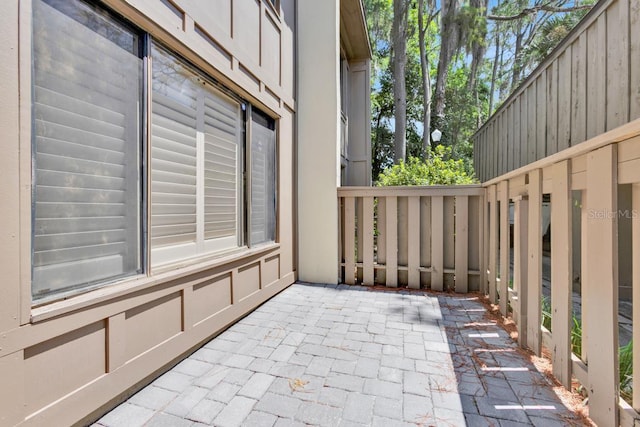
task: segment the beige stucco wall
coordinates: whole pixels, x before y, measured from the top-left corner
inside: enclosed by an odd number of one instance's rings
[[[321,1],[306,1],[298,3],[298,34],[297,45],[298,67],[297,71],[298,89],[297,139],[298,183],[298,271],[300,280],[324,283],[338,283],[338,222],[337,191],[340,181],[340,130],[339,57],[339,0]]]
[[[294,134],[296,104],[294,96],[294,37],[296,13],[295,0],[281,0],[281,11],[276,12],[263,0],[233,0],[219,0],[213,8],[209,2],[177,0],[178,15],[159,0],[107,0],[103,1],[145,31],[194,63],[205,72],[277,119],[278,147],[278,244],[185,263],[163,271],[155,271],[41,307],[32,308],[30,299],[31,181],[31,52],[31,0],[6,1],[0,16],[0,92],[4,95],[0,107],[0,139],[4,154],[0,158],[1,197],[0,264],[3,274],[0,292],[0,425],[67,425],[92,419],[185,354],[290,284],[295,280],[294,203]],[[259,25],[244,25],[249,20]]]

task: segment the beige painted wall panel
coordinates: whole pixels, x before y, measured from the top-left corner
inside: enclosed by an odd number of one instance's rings
[[[125,343],[126,353],[126,360],[130,360],[179,333],[182,328],[182,303],[180,293],[176,292],[156,300],[135,308],[126,312],[126,339]]]
[[[19,114],[18,29],[18,2],[13,1],[4,4],[0,19],[0,38],[2,45],[0,52],[0,91],[2,98],[0,105],[0,127],[2,131],[0,138],[3,154],[0,158],[0,169],[3,173],[0,189],[0,217],[3,225],[0,231],[0,264],[3,274],[3,284],[0,288],[0,332],[19,326],[20,310],[20,244],[18,238],[20,234],[19,221],[20,214],[19,184]]]
[[[191,312],[190,317],[196,325],[200,322],[224,309],[232,304],[231,295],[231,274],[226,274],[206,281],[193,287],[193,295],[188,310]]]
[[[280,263],[281,275],[285,275],[291,272],[295,269],[295,262],[294,257],[296,240],[295,236],[296,230],[295,222],[294,181],[293,183],[295,169],[294,162],[294,139],[293,112],[285,108],[280,119],[277,123],[278,127],[278,157],[278,209],[277,238],[280,245],[281,256]]]
[[[261,64],[263,71],[267,73],[272,81],[280,85],[281,83],[281,36],[279,28],[268,14],[264,14],[262,17],[261,60]]]
[[[64,335],[44,342],[28,348],[24,350],[24,387],[26,399],[26,413],[30,414],[57,400],[58,398],[74,391],[80,387],[104,374],[106,369],[106,331],[104,321],[99,321],[91,324]]]
[[[347,185],[370,186],[372,181],[371,172],[371,155],[370,144],[371,138],[370,119],[371,115],[370,106],[370,60],[350,62],[349,81],[349,89],[348,124],[349,140],[348,154],[350,165]]]
[[[294,36],[296,9],[296,0],[281,0],[282,18],[284,22],[281,34],[282,38],[281,81],[283,92],[293,97],[296,85],[295,74],[295,64],[294,57],[295,47]]]
[[[214,3],[209,0],[175,0],[175,4],[182,9],[185,13],[189,15],[204,29],[212,36],[215,37],[222,35],[229,37],[231,36],[231,28],[232,10],[231,6],[232,0],[218,0]]]
[[[280,275],[280,257],[281,256],[277,255],[269,258],[266,258],[262,267],[261,276],[261,282],[263,288],[268,286],[274,283],[279,279]]]
[[[24,418],[25,414],[24,401],[25,395],[24,382],[25,378],[24,367],[24,356],[23,351],[19,351],[0,358],[0,377],[3,385],[0,389],[0,425],[15,425]]]
[[[420,204],[420,246],[421,250],[420,257],[420,265],[424,267],[431,266],[431,234],[432,227],[431,218],[432,206],[431,208],[432,201],[432,197],[421,197]],[[422,287],[427,288],[431,282],[431,274],[425,272],[421,274],[421,283]]]
[[[338,225],[338,215],[336,191],[340,181],[339,146],[340,136],[339,73],[339,9],[337,1],[297,2],[298,18],[297,25],[305,30],[298,33],[298,60],[300,64],[314,62],[316,67],[298,67],[297,131],[298,199],[298,272],[300,280],[329,283],[337,283],[338,243],[337,235]]]
[[[233,303],[236,304],[254,293],[260,290],[260,263],[256,263],[251,265],[240,268],[237,273],[233,278]]]
[[[256,64],[260,64],[260,3],[256,0],[233,0],[233,14],[232,37],[252,62]]]

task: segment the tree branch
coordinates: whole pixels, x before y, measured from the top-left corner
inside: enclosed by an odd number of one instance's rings
[[[557,13],[564,13],[577,11],[582,10],[591,9],[593,5],[584,5],[562,8],[564,7],[556,7],[548,5],[542,5],[523,9],[521,12],[515,15],[508,16],[492,15],[487,15],[487,19],[495,21],[511,21],[520,19],[524,17],[541,11]]]

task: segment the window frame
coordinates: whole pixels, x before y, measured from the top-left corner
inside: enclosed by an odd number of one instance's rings
[[[251,143],[250,137],[251,117],[250,112],[254,104],[219,82],[215,77],[185,57],[174,47],[168,46],[164,41],[151,36],[149,31],[127,19],[106,5],[84,0],[78,0],[138,35],[139,56],[142,60],[141,89],[139,96],[139,140],[138,173],[140,186],[138,243],[140,269],[135,273],[84,284],[37,299],[31,291],[33,276],[33,257],[26,257],[22,266],[31,273],[25,276],[24,284],[25,308],[32,310],[62,300],[87,294],[100,289],[101,300],[106,295],[118,295],[157,284],[154,275],[171,271],[179,277],[191,271],[198,271],[264,253],[279,247],[279,149],[279,117],[261,104],[256,108],[274,121],[275,142],[273,155],[275,159],[274,171],[275,229],[274,241],[252,245],[250,235],[251,183],[250,179]],[[242,196],[237,199],[239,215],[237,247],[220,251],[206,252],[165,264],[152,266],[151,241],[150,231],[151,223],[151,149],[152,145],[151,118],[153,113],[152,102],[152,74],[151,47],[154,42],[182,61],[217,91],[239,103],[243,112],[241,120],[239,153],[243,156],[239,186]],[[35,25],[31,11],[29,18],[31,25],[26,26],[20,38],[29,41],[29,47],[19,60],[32,66],[35,55],[32,42],[34,37]],[[33,170],[35,150],[31,147],[35,132],[31,131],[21,144],[30,147],[22,161],[30,166],[29,185],[34,182]],[[24,222],[23,235],[32,243],[28,252],[33,253],[34,215],[32,208],[28,220]],[[31,185],[28,193],[24,194],[24,208],[35,203],[35,186]],[[34,100],[28,99],[29,108],[20,113],[30,122],[33,117]],[[26,81],[23,86],[33,94],[33,70]],[[85,305],[93,294],[75,300]],[[280,6],[279,1],[275,0],[275,5],[268,1],[273,10]]]

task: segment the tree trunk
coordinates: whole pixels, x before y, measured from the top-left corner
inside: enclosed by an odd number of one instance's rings
[[[422,82],[423,90],[423,128],[422,145],[423,157],[429,158],[430,148],[431,95],[430,67],[426,45],[426,33],[428,24],[424,26],[424,0],[419,0],[418,13],[419,37],[419,41],[421,65]]]
[[[484,42],[486,35],[486,27],[483,28],[481,34],[478,34],[474,39],[471,47],[472,59],[470,67],[470,71],[467,83],[468,90],[471,91],[475,99],[477,96],[476,90],[477,88],[477,77],[478,71],[484,59],[486,51],[486,46]],[[488,8],[487,0],[471,0],[470,5],[477,10],[481,11],[483,18],[483,22],[485,22]]]
[[[455,52],[458,48],[459,40],[459,30],[455,19],[458,7],[458,0],[443,0],[441,4],[442,11],[441,14],[441,43],[435,90],[435,113],[438,118],[444,117],[445,103],[445,91],[449,68]]]
[[[522,24],[519,20],[517,26],[517,31],[515,43],[514,56],[514,60],[512,76],[511,85],[511,91],[515,90],[519,84],[521,73],[522,66],[521,62],[522,60],[521,56],[523,36]]]
[[[494,93],[497,75],[498,65],[500,61],[500,51],[501,47],[500,32],[500,27],[499,22],[496,26],[495,56],[493,65],[491,83],[490,88],[490,92],[488,117],[490,117],[493,112],[494,97]]]
[[[405,73],[407,59],[406,54],[406,41],[408,9],[406,0],[394,0],[394,12],[392,32],[393,58],[392,56],[394,81],[393,85],[395,110],[394,115],[395,126],[394,133],[394,160],[396,164],[406,159],[406,113],[407,103]]]

